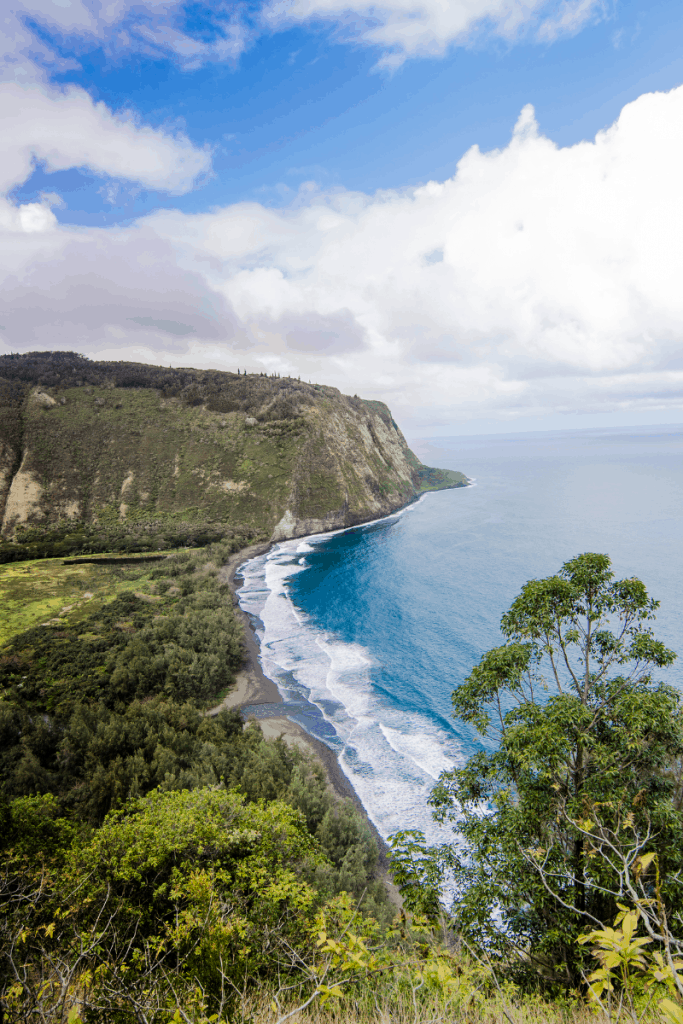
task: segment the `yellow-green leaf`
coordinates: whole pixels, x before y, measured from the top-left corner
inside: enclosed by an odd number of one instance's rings
[[[671,1000],[667,998],[660,1001],[659,1006],[667,1020],[672,1024],[683,1024],[683,1009]]]

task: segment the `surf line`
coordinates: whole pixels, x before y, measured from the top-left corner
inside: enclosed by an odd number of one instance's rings
[[[360,644],[345,642],[318,625],[293,602],[288,584],[291,577],[310,568],[302,556],[330,537],[354,530],[361,531],[404,514],[418,504],[426,494],[408,506],[376,521],[276,543],[269,551],[245,562],[238,571],[244,582],[237,594],[240,605],[248,616],[260,645],[259,658],[264,674],[275,683],[285,703],[262,708],[262,715],[283,714],[333,750],[344,774],[353,787],[373,824],[384,839],[397,828],[416,827],[431,835],[436,829],[427,806],[427,797],[439,772],[460,760],[455,740],[425,714],[389,706],[381,701],[373,683],[372,670],[375,665],[370,651]]]

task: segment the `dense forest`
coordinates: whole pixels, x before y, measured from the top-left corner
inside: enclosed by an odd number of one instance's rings
[[[502,620],[503,645],[487,653],[453,694],[454,715],[479,731],[486,743],[467,763],[442,775],[430,798],[436,817],[454,825],[454,842],[430,849],[420,833],[406,830],[393,837],[389,864],[402,901],[389,896],[376,840],[352,802],[332,792],[320,762],[296,747],[264,739],[256,722],[246,726],[236,711],[211,712],[243,663],[242,634],[222,568],[239,540],[117,566],[108,559],[53,569],[54,602],[76,595],[43,623],[47,597],[32,608],[15,600],[38,563],[6,567],[5,600],[17,623],[0,647],[1,869],[0,960],[2,1021],[139,1024],[316,1021],[435,1023],[439,1021],[578,1022],[596,1013],[610,1020],[683,1022],[682,726],[680,693],[655,678],[675,657],[651,631],[657,606],[638,579],[616,580],[606,555],[579,555],[549,579],[529,581]]]

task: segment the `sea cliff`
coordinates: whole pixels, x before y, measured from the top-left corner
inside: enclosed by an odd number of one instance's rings
[[[256,540],[278,540],[354,525],[389,514],[426,490],[466,485],[463,474],[424,467],[407,445],[386,404],[343,395],[336,389],[289,378],[159,367],[125,362],[94,362],[72,353],[42,352],[0,357],[0,529],[4,547],[29,546],[53,545],[48,553],[106,549],[150,550],[235,536]]]

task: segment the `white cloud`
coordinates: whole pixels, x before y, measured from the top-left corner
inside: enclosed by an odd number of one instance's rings
[[[591,141],[560,149],[538,131],[531,108],[524,109],[508,147],[485,154],[474,148],[463,156],[452,179],[418,188],[367,194],[306,192],[287,210],[275,210],[247,202],[199,215],[160,211],[127,229],[74,230],[58,227],[32,234],[5,231],[0,253],[0,319],[7,348],[74,347],[93,355],[173,360],[187,364],[276,369],[389,401],[399,420],[409,427],[483,417],[539,416],[557,411],[642,410],[683,407],[683,97],[683,87],[666,94],[647,94],[625,107],[617,123]],[[163,327],[181,323],[185,333]]]
[[[43,162],[48,172],[84,166],[96,174],[137,182],[148,188],[164,190],[176,194],[188,191],[197,177],[210,169],[210,154],[197,148],[185,137],[179,134],[173,135],[142,125],[129,113],[115,115],[102,103],[94,103],[85,91],[73,85],[60,91],[36,82],[24,84],[5,82],[0,85],[0,116],[3,126],[3,158],[0,164],[0,193],[6,193],[29,177],[35,161]]]
[[[6,0],[0,22],[0,79],[24,82],[51,72],[77,67],[76,58],[80,52],[100,46],[115,60],[130,52],[144,53],[156,57],[170,57],[188,70],[195,68],[208,61],[235,61],[245,49],[253,35],[239,6],[226,1],[206,5],[203,11],[204,29],[201,39],[192,36],[183,28],[188,0],[114,0],[101,2],[86,0]],[[42,31],[34,32],[33,24],[38,25]],[[62,49],[73,56],[64,58]],[[207,40],[207,28],[212,38]]]
[[[409,56],[442,56],[451,45],[468,45],[478,36],[488,33],[512,42],[524,36],[547,42],[578,31],[588,22],[601,16],[604,11],[604,0],[270,0],[264,11],[266,21],[276,27],[313,21],[334,22],[348,38],[378,47],[386,51],[378,66],[397,67]]]
[[[8,0],[0,23],[0,78],[22,82],[39,74],[77,66],[78,53],[100,45],[115,60],[132,51],[171,59],[189,71],[209,61],[236,61],[261,32],[286,29],[294,24],[328,23],[344,38],[379,48],[383,53],[378,66],[397,67],[408,57],[441,56],[453,45],[468,45],[476,38],[490,34],[511,42],[523,37],[546,42],[577,31],[603,14],[607,0],[264,0],[250,8],[224,0],[192,6],[188,0],[114,0],[100,3],[89,0]],[[186,13],[191,8],[202,16],[202,32],[193,34],[186,26]],[[42,32],[33,32],[32,23],[39,25]]]

